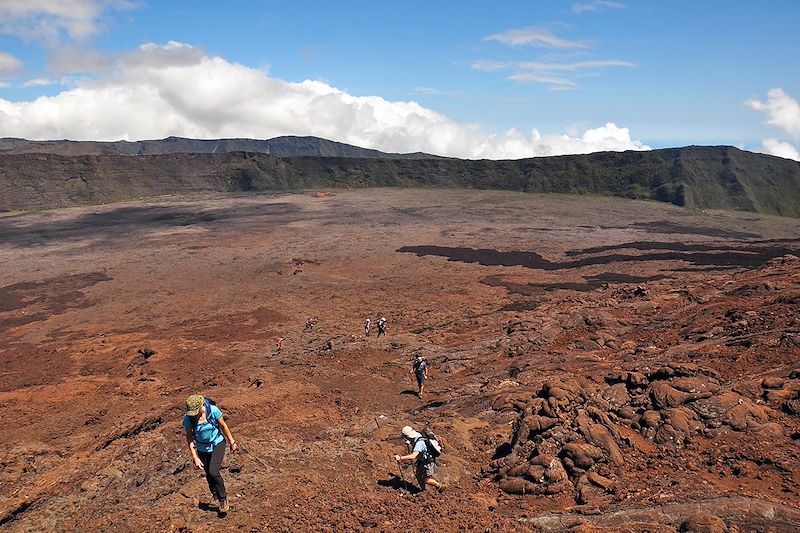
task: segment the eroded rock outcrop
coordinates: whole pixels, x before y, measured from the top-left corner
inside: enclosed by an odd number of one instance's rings
[[[628,466],[627,451],[633,446],[628,431],[633,430],[659,448],[678,448],[687,446],[694,437],[713,438],[715,431],[763,433],[778,436],[783,435],[783,427],[770,418],[770,408],[721,385],[716,371],[687,363],[670,363],[648,371],[625,371],[608,374],[601,384],[584,377],[545,381],[536,392],[521,387],[494,399],[494,409],[517,411],[510,440],[499,448],[495,458],[489,465],[503,491],[512,494],[547,495],[570,492],[579,504],[602,501],[613,496],[617,487],[617,478]],[[784,380],[766,380],[762,384],[768,391],[783,385]],[[784,409],[791,412],[799,398],[784,403]]]

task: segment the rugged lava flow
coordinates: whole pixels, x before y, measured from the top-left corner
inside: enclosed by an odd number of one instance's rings
[[[192,197],[0,216],[0,424],[0,522],[11,531],[207,531],[225,529],[292,531],[397,530],[419,522],[436,531],[673,531],[798,530],[800,520],[800,221],[744,213],[687,211],[667,205],[611,199],[496,192],[379,189],[343,193]],[[195,391],[216,399],[243,450],[227,457],[224,470],[232,511],[222,520],[204,504],[210,500],[203,477],[190,466],[180,423],[182,399]],[[401,450],[400,427],[429,425],[446,439],[439,475],[450,487],[445,494],[409,495],[390,456]],[[417,399],[409,362],[419,352],[431,363],[428,397]],[[363,337],[362,322],[386,315],[388,337]],[[312,331],[303,331],[309,317],[319,317]],[[277,337],[286,337],[282,352],[274,349]]]

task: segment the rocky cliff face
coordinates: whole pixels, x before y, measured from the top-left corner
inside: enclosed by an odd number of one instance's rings
[[[101,203],[153,196],[202,192],[295,190],[306,188],[416,187],[492,189],[533,192],[605,195],[661,201],[698,209],[735,209],[800,218],[800,163],[770,156],[746,152],[730,147],[689,147],[645,152],[612,152],[584,155],[537,158],[512,161],[327,157],[278,157],[261,153],[238,152],[216,153],[181,153],[137,156],[107,155],[64,156],[47,154],[0,155],[0,210],[26,210]]]
[[[33,141],[17,138],[0,138],[0,154],[16,154],[35,153],[70,156],[89,155],[155,155],[179,153],[210,153],[251,152],[275,155],[279,157],[309,156],[365,158],[387,157],[396,158],[433,158],[434,156],[419,153],[405,154],[386,153],[311,136],[282,136],[266,140],[242,138],[222,139],[199,139],[172,137],[156,140],[128,141],[77,141],[61,140]]]

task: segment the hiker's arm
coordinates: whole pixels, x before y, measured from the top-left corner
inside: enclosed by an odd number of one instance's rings
[[[218,419],[219,424],[222,429],[224,435],[231,448],[231,452],[234,452],[238,450],[238,445],[232,436],[231,432],[223,418],[222,417]]]
[[[192,459],[195,466],[201,469],[203,468],[202,462],[196,452],[195,443],[193,433],[190,429],[185,429],[186,436],[187,442]]]
[[[417,451],[415,451],[411,453],[403,456],[395,455],[395,460],[399,462],[414,462],[419,454],[421,452]]]

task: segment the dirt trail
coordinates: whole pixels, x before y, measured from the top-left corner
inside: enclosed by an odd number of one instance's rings
[[[0,216],[0,425],[0,523],[10,531],[189,531],[234,530],[309,531],[394,530],[421,523],[435,531],[724,531],[800,529],[800,254],[800,221],[748,214],[691,212],[665,205],[612,199],[469,191],[370,190],[345,193],[199,197]],[[227,457],[223,471],[233,505],[228,517],[218,518],[202,477],[190,466],[180,423],[184,397],[197,392],[215,398],[243,449]],[[402,451],[400,428],[430,426],[445,437],[447,448],[437,475],[449,485],[446,494],[409,494],[390,455]],[[425,355],[431,367],[427,396],[419,400],[409,368],[416,353]],[[388,318],[387,337],[363,336],[363,319]],[[319,317],[312,331],[303,331],[309,317]]]

